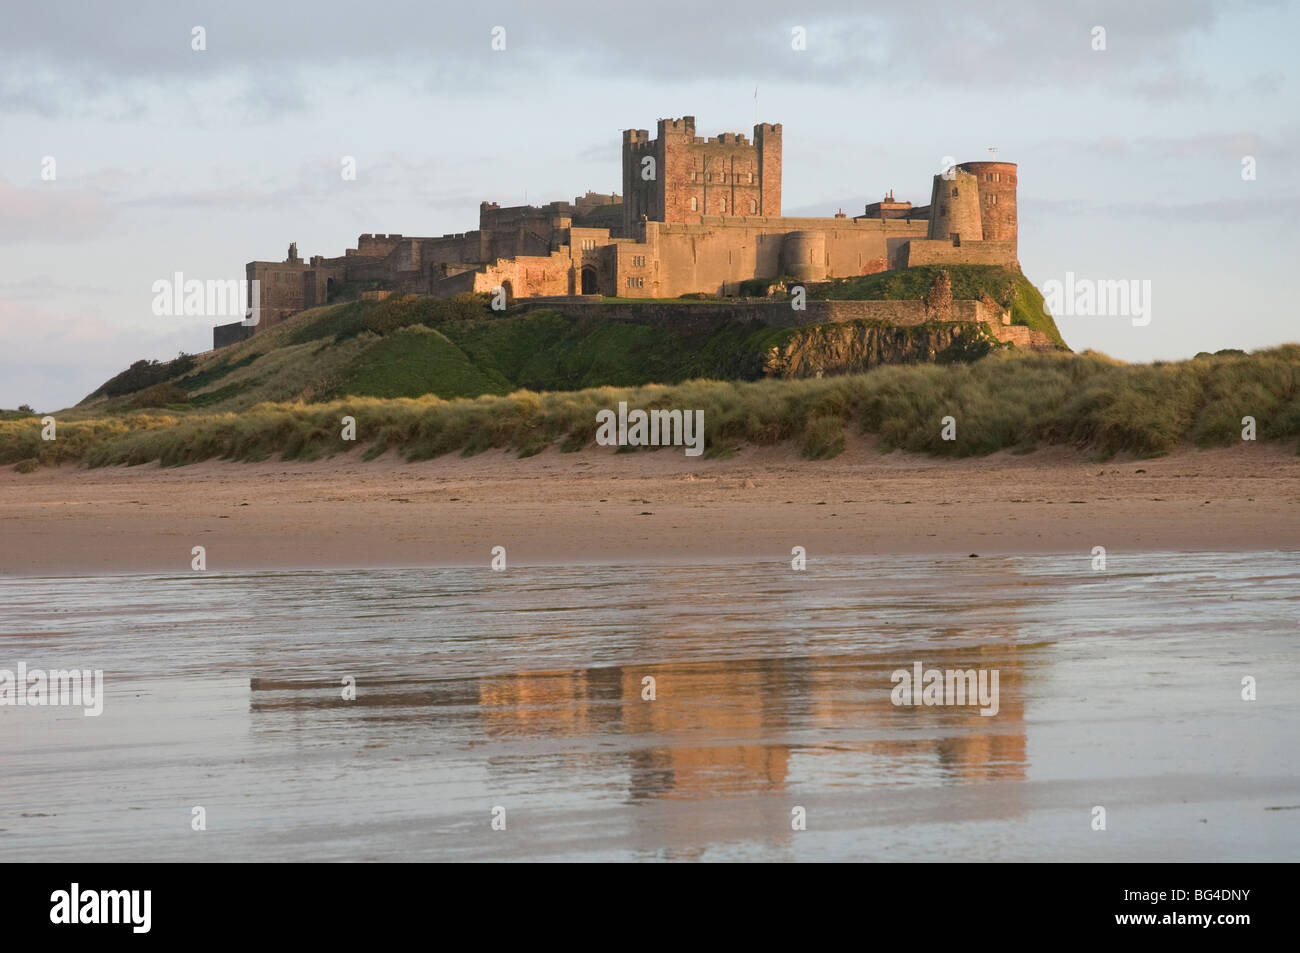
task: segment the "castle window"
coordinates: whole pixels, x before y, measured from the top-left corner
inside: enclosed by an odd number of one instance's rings
[[[698,201],[697,197],[693,196],[690,199],[690,210],[693,212],[698,211]]]
[[[748,181],[751,185],[752,184],[754,180],[752,171],[748,174]]]
[[[987,196],[987,204],[991,206],[997,204],[997,195],[992,194]]]
[[[954,187],[952,190],[952,197],[958,197],[958,188]]]
[[[644,286],[644,279],[641,277],[628,277],[626,280],[626,284],[628,288],[640,288]]]
[[[751,199],[749,204],[750,208],[750,214],[756,214],[757,210],[757,203],[755,199]]]
[[[595,239],[583,239],[580,247],[585,251],[594,249],[596,245]]]
[[[633,266],[638,267],[644,267],[646,260],[644,256],[633,256],[632,261]]]
[[[721,212],[725,214],[727,211],[727,201],[725,197],[721,198]]]
[[[720,176],[720,181],[724,184],[727,180],[727,174],[723,172]]]
[[[708,182],[712,182],[713,178],[713,174],[708,172],[707,176],[707,180]]]

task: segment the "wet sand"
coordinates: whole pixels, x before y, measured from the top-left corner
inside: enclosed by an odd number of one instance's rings
[[[0,707],[0,763],[17,766],[0,785],[0,851],[8,860],[866,860],[945,861],[1284,860],[1300,858],[1300,768],[1292,754],[1300,723],[1300,657],[1294,650],[1297,568],[1287,554],[1164,554],[1118,555],[1103,574],[1064,557],[826,559],[799,573],[780,561],[674,566],[537,567],[497,574],[487,567],[0,580],[8,615],[0,631],[0,663],[103,668],[107,695],[98,718],[69,707]],[[998,671],[998,710],[895,705],[891,673],[919,664],[926,668]],[[1258,678],[1258,700],[1241,699],[1242,675]],[[1094,808],[1106,808],[1106,830],[1093,830]],[[492,828],[493,808],[505,809],[505,830]],[[194,808],[203,808],[206,830],[193,829]],[[355,698],[344,698],[343,678],[355,678]],[[807,830],[793,828],[795,809],[804,810]]]
[[[815,556],[846,554],[981,554],[1087,552],[1100,544],[1109,552],[1300,550],[1300,461],[1290,448],[1258,443],[1207,451],[1188,449],[1158,459],[1097,461],[1062,449],[957,461],[900,453],[883,455],[864,440],[829,462],[802,461],[790,447],[748,449],[726,460],[691,459],[675,450],[618,454],[595,448],[568,455],[551,450],[525,460],[500,452],[407,464],[391,454],[366,464],[354,453],[312,463],[208,463],[166,470],[155,465],[88,470],[67,466],[24,474],[0,470],[0,574],[33,575],[188,570],[194,545],[205,546],[209,570],[475,565],[488,561],[492,546],[506,546],[509,564],[693,561],[738,558],[786,558],[796,544]]]

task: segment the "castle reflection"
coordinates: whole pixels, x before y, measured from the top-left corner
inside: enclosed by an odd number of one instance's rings
[[[921,652],[895,659],[830,656],[676,663],[483,678],[479,683],[479,718],[486,735],[493,739],[617,735],[630,745],[630,798],[699,798],[781,790],[792,775],[792,758],[831,756],[841,763],[854,754],[901,779],[928,774],[955,781],[1023,780],[1026,764],[1023,649],[1007,641],[959,650]],[[918,661],[924,669],[999,670],[999,706],[995,716],[982,716],[976,706],[898,707],[891,700],[891,673]],[[654,698],[649,700],[645,677],[654,678]]]
[[[602,776],[617,775],[627,800],[639,803],[781,794],[805,781],[829,789],[848,786],[1022,780],[1026,772],[1025,671],[1032,646],[1016,646],[1007,633],[992,633],[979,645],[970,645],[967,632],[963,648],[860,655],[836,654],[663,663],[448,679],[363,677],[358,680],[355,700],[341,701],[338,682],[252,680],[251,711],[284,714],[317,732],[327,730],[310,719],[335,709],[356,716],[334,722],[334,728],[360,744],[376,739],[429,743],[471,747],[483,754],[491,772],[520,773],[529,760],[559,759],[578,773],[599,763]],[[982,716],[978,706],[896,706],[891,699],[891,673],[920,663],[924,670],[998,670],[998,713]],[[255,730],[274,731],[285,726],[255,721]],[[762,811],[788,809],[767,804]]]

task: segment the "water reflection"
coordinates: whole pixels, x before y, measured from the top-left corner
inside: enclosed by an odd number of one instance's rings
[[[1292,650],[1299,576],[1291,554],[1131,555],[1093,574],[1084,555],[961,561],[868,557],[828,561],[804,575],[775,562],[682,567],[551,567],[496,574],[476,569],[0,581],[7,612],[0,634],[0,663],[104,669],[108,701],[99,719],[54,709],[0,708],[0,762],[24,765],[0,783],[0,853],[17,859],[83,859],[88,845],[123,859],[611,859],[679,857],[793,859],[1150,859],[1153,845],[1178,858],[1293,859],[1297,849],[1291,812],[1268,809],[1300,803],[1293,757],[1299,658]],[[998,714],[986,718],[973,707],[898,707],[891,702],[892,671],[921,668],[998,670]],[[1091,838],[1085,809],[1104,798],[1127,803],[1133,839]],[[1238,701],[1239,672],[1265,672],[1275,689],[1263,705]],[[195,840],[185,804],[208,806],[221,834]],[[492,805],[509,806],[510,837],[487,826]],[[808,831],[792,832],[791,811],[807,808]],[[356,700],[344,701],[344,677],[355,677]],[[655,700],[643,698],[645,677],[655,678]]]
[[[324,735],[344,728],[364,745],[400,741],[439,750],[484,746],[490,771],[505,780],[539,770],[538,765],[557,758],[570,771],[618,777],[626,800],[730,798],[786,791],[801,759],[808,771],[868,785],[943,780],[959,782],[1024,779],[1026,767],[1025,686],[1027,664],[1035,650],[1004,637],[993,643],[956,649],[867,655],[816,655],[599,667],[466,678],[368,677],[357,680],[355,700],[345,701],[342,680],[252,679],[249,687],[254,734],[279,735],[288,724]],[[998,670],[997,715],[982,716],[976,706],[898,707],[891,701],[891,673],[919,662],[924,669]]]

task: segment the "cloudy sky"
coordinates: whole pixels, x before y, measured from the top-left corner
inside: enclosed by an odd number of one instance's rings
[[[525,3],[376,0],[372,3],[139,0],[126,4],[48,1],[8,8],[0,35],[0,406],[54,410],[74,403],[133,360],[208,349],[212,319],[154,316],[152,282],[178,272],[199,279],[242,278],[246,260],[282,258],[291,240],[303,254],[338,255],[363,231],[433,235],[476,228],[478,202],[537,203],[620,188],[620,130],[691,113],[701,135],[750,130],[755,117],[784,124],[784,209],[791,214],[855,213],[888,190],[923,205],[943,156],[1020,162],[1020,255],[1025,272],[1038,285],[1065,277],[1151,281],[1151,322],[1139,328],[1126,317],[1059,317],[1067,342],[1130,360],[1176,358],[1225,347],[1257,348],[1300,339],[1289,282],[1299,259],[1300,183],[1284,164],[1300,150],[1300,98],[1293,66],[1300,20],[1295,3],[1186,0],[943,3],[935,2],[573,2]],[[355,182],[340,175],[343,156],[356,159]],[[492,30],[505,27],[505,51],[492,50]],[[791,48],[794,28],[806,31],[806,50]],[[1255,179],[1242,178],[1246,156],[1254,157]],[[1096,50],[1095,27],[1104,27],[1105,50]],[[207,49],[191,48],[201,25]]]

